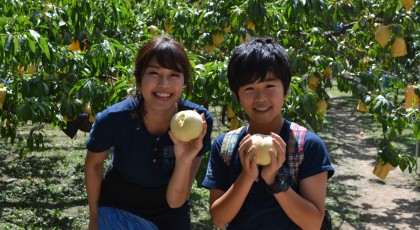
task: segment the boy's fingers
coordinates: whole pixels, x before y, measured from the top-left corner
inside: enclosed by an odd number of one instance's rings
[[[244,144],[244,143],[248,141],[248,138],[249,140],[251,136],[252,135],[248,134],[241,140],[240,145],[240,146]]]

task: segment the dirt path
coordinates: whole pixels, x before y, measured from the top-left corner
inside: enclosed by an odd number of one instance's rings
[[[343,221],[334,224],[340,229],[420,229],[420,185],[413,183],[414,177],[418,182],[419,176],[408,175],[408,171],[404,173],[399,169],[394,169],[389,173],[387,178],[383,181],[376,177],[372,172],[374,166],[377,149],[373,138],[368,136],[365,132],[365,125],[353,115],[356,111],[346,106],[349,98],[341,97],[331,98],[332,107],[327,113],[333,115],[335,120],[331,120],[331,129],[329,134],[321,135],[330,153],[336,172],[331,181],[334,185],[329,187],[329,196],[333,196],[334,202],[333,215],[339,216]]]

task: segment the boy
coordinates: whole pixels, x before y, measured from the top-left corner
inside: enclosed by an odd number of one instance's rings
[[[211,153],[206,176],[202,185],[210,190],[210,210],[213,221],[216,226],[231,229],[320,229],[324,217],[327,180],[333,175],[334,171],[323,143],[317,135],[309,131],[305,132],[303,148],[304,152],[304,157],[298,169],[297,183],[293,184],[291,177],[287,146],[291,123],[283,118],[281,112],[289,87],[291,79],[291,72],[287,53],[284,48],[271,38],[257,38],[241,45],[235,49],[228,66],[228,74],[229,86],[249,118],[249,123],[238,131],[238,137],[227,164],[226,157],[221,157],[221,147],[225,134],[217,137],[212,146]],[[277,155],[270,149],[271,164],[264,166],[256,165],[257,151],[250,137],[254,134],[260,134],[271,135]]]

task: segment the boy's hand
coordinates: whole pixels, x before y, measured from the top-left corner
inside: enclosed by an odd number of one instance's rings
[[[269,150],[270,155],[271,159],[271,163],[263,168],[261,175],[264,180],[266,184],[270,185],[274,183],[275,176],[278,171],[285,161],[286,153],[286,144],[280,136],[272,132],[271,135],[273,139],[273,146],[276,148],[277,152],[277,156],[275,155],[273,150]]]
[[[255,180],[258,176],[259,173],[257,164],[256,163],[256,150],[255,146],[252,145],[251,135],[247,134],[242,140],[239,147],[238,152],[239,150],[239,155],[242,167],[242,171],[246,177],[252,180]]]

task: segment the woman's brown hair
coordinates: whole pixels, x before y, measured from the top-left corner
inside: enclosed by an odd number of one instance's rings
[[[186,52],[182,44],[178,41],[170,37],[166,36],[162,36],[160,37],[156,37],[150,40],[146,43],[139,49],[135,59],[135,64],[134,75],[136,79],[136,96],[138,100],[138,110],[142,120],[144,113],[145,115],[144,106],[144,100],[141,94],[140,89],[141,84],[144,72],[147,66],[152,59],[155,57],[159,65],[165,68],[174,70],[183,73],[184,79],[184,84],[186,87],[186,91],[189,92],[191,85],[190,81],[191,73],[191,69],[189,60]]]

